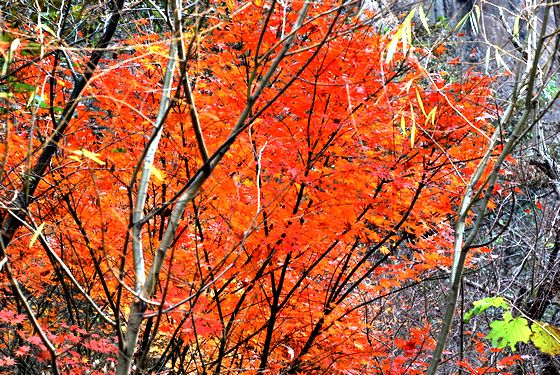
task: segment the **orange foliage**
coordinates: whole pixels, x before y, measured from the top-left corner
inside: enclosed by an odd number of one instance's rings
[[[275,373],[423,374],[432,345],[429,323],[420,317],[412,322],[394,321],[391,312],[402,307],[384,296],[433,274],[437,267],[449,267],[453,233],[450,219],[467,180],[486,144],[489,128],[487,104],[489,79],[472,73],[462,82],[448,80],[446,75],[426,70],[423,50],[406,56],[397,51],[391,64],[384,63],[388,39],[373,28],[335,19],[336,12],[324,15],[329,5],[315,3],[306,24],[253,107],[247,130],[238,137],[184,216],[153,300],[162,302],[162,306],[150,305],[145,318],[163,315],[150,326],[157,332],[148,359],[170,354],[165,349],[186,353],[186,360],[162,365],[190,372],[216,371],[256,373],[259,368]],[[83,360],[92,352],[104,354],[104,345],[91,332],[113,341],[115,330],[101,322],[45,249],[49,245],[103,310],[124,317],[132,295],[119,285],[134,285],[129,239],[131,205],[135,198],[137,167],[149,140],[157,113],[168,45],[160,36],[138,32],[134,38],[120,42],[116,58],[105,60],[86,91],[46,175],[34,195],[28,218],[37,226],[43,222],[45,243],[29,244],[35,229],[21,229],[7,250],[17,278],[37,301],[41,324],[54,335],[64,335],[58,346],[69,370],[95,366]],[[187,64],[206,143],[211,154],[220,149],[247,102],[255,62],[254,53],[259,50],[257,77],[265,73],[297,13],[297,3],[285,14],[275,10],[261,38],[264,9],[260,1],[244,7],[231,0],[218,12],[233,12],[226,22],[217,17],[206,26],[214,29],[196,40],[192,58]],[[38,87],[36,92],[9,87],[15,95],[3,100],[5,128],[0,149],[4,156],[2,203],[11,201],[11,192],[21,189],[23,172],[35,162],[40,149],[53,130],[53,120],[67,100],[72,82],[70,69],[47,56],[29,64],[24,56],[13,63],[23,68],[13,75],[18,83]],[[164,174],[150,184],[146,213],[152,213],[143,234],[146,262],[151,263],[177,196],[202,165],[186,101],[178,97],[168,116],[154,166]],[[14,358],[40,351],[37,347],[13,346]],[[2,308],[13,309],[7,288],[2,293]],[[76,324],[89,332],[72,333],[64,324]],[[77,151],[84,149],[99,155],[95,159]]]

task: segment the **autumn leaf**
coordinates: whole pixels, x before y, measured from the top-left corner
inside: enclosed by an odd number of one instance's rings
[[[227,7],[230,11],[233,11],[235,9],[236,5],[236,0],[225,0]]]
[[[78,150],[71,151],[77,156],[70,156],[70,158],[78,161],[80,160],[79,156],[84,157],[89,159],[93,161],[102,166],[106,164],[106,163],[97,157],[101,155],[90,151],[89,151],[85,149],[82,149]]]
[[[0,366],[4,366],[9,367],[16,365],[16,361],[11,357],[7,356],[2,356],[4,357],[0,357]]]
[[[401,131],[404,136],[406,136],[406,124],[404,116],[404,114],[401,114],[400,119],[400,125]]]
[[[25,345],[23,345],[16,350],[15,355],[18,357],[24,356],[29,354],[29,352],[31,349],[29,346]]]
[[[427,115],[424,106],[423,101],[417,89],[416,90],[416,95],[417,101],[419,105],[421,110],[425,117],[427,117]]]
[[[385,63],[390,63],[393,59],[399,42],[402,42],[402,46],[403,54],[406,54],[412,41],[412,20],[416,12],[416,8],[413,8],[405,18],[395,33],[392,37],[386,52]]]
[[[557,328],[545,323],[538,322],[534,322],[531,326],[532,332],[533,332],[530,338],[533,343],[541,352],[554,356],[560,355],[560,329]]]
[[[154,166],[155,165],[150,164],[148,167],[156,180],[159,183],[161,183],[165,182],[165,173],[161,170]]]
[[[41,362],[45,362],[48,361],[51,357],[51,356],[50,352],[46,349],[41,349],[38,354],[37,352],[36,358]]]
[[[45,223],[41,223],[34,232],[30,242],[29,244],[29,248],[31,248],[34,244],[41,234],[45,226]]]
[[[313,2],[299,29],[293,26],[306,2],[268,6],[264,0],[243,3],[228,0],[207,11],[200,9],[204,23],[184,22],[186,39],[196,34],[189,48],[188,65],[166,71],[176,58],[169,46],[178,40],[166,23],[153,30],[149,20],[131,21],[135,28],[110,44],[112,49],[89,81],[70,126],[56,143],[60,148],[38,181],[26,212],[41,225],[26,237],[18,232],[9,246],[10,264],[35,308],[47,335],[57,349],[57,363],[76,373],[97,371],[92,364],[112,362],[119,352],[125,338],[118,333],[140,315],[140,333],[152,324],[146,352],[158,362],[172,343],[178,354],[197,348],[198,361],[185,361],[184,372],[198,373],[208,364],[216,373],[242,368],[271,373],[421,374],[432,343],[430,327],[422,334],[415,329],[420,321],[393,320],[402,310],[401,302],[390,296],[448,265],[453,213],[465,180],[471,175],[488,141],[476,132],[464,130],[463,118],[491,130],[488,84],[465,73],[465,80],[444,83],[436,90],[429,84],[438,71],[426,72],[411,53],[414,10],[392,37],[357,25],[353,13],[328,2]],[[21,65],[12,73],[20,86],[5,85],[3,103],[12,104],[7,126],[4,171],[5,181],[21,181],[21,168],[41,156],[45,139],[27,133],[24,124],[34,124],[34,133],[47,138],[54,130],[57,111],[66,108],[76,74],[88,66],[88,47],[63,50],[75,64],[57,64],[51,55],[18,58]],[[24,338],[37,358],[37,371],[47,371],[52,358],[39,336],[27,337],[35,330],[24,315],[17,315],[13,297],[3,295],[0,317],[6,337]],[[153,162],[144,164],[155,120],[164,119]],[[145,203],[133,204],[141,194],[139,173],[144,165],[154,179],[147,185]],[[53,254],[29,250],[28,239],[33,247],[46,227]],[[154,290],[140,299],[134,288],[153,276]],[[6,353],[16,358],[25,352],[17,341],[6,339]],[[160,272],[149,268],[169,249]],[[210,162],[204,164],[203,147],[215,153]],[[130,214],[137,208],[144,213],[138,222]],[[192,131],[198,121],[203,141]],[[394,349],[396,335],[402,344],[397,355]],[[137,369],[141,355],[130,354]],[[23,110],[32,96],[33,111]],[[107,168],[89,169],[91,162]],[[417,9],[424,25],[426,14]],[[116,323],[112,311],[121,312]],[[170,92],[161,90],[170,81]],[[57,40],[56,49],[67,45]]]
[[[428,23],[428,20],[426,16],[425,12],[422,5],[420,4],[418,8],[418,13],[422,24],[424,28],[427,32],[428,34],[432,34],[431,33]]]

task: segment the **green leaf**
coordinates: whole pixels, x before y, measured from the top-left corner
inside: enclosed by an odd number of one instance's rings
[[[14,83],[13,87],[15,92],[32,92],[36,91],[36,87],[32,85],[24,83]]]
[[[511,312],[508,311],[503,314],[503,320],[494,321],[490,324],[491,330],[487,337],[487,338],[492,340],[493,347],[498,348],[504,348],[509,345],[512,351],[516,350],[515,346],[519,342],[527,343],[531,336],[532,332],[528,325],[527,319],[520,317],[513,319]]]
[[[10,43],[15,39],[14,35],[6,31],[2,31],[1,33],[0,31],[0,42],[6,43]]]
[[[55,37],[57,36],[53,29],[48,26],[49,25],[44,24],[40,24],[39,27],[50,34]]]
[[[532,332],[531,340],[536,347],[542,352],[548,354],[552,356],[556,356],[560,355],[560,329],[549,325],[545,323],[536,322],[531,325]]]
[[[469,322],[473,317],[484,313],[487,309],[492,307],[499,308],[509,309],[509,304],[504,298],[500,297],[488,297],[483,299],[473,302],[474,307],[469,311],[465,314],[463,318],[464,322]]]
[[[40,55],[41,53],[41,49],[42,47],[40,43],[34,42],[29,42],[21,52],[23,56],[33,56],[35,57]]]
[[[33,93],[30,97],[27,104],[27,107],[31,107],[33,105],[40,108],[48,108],[48,104],[45,101],[42,95],[37,93]]]

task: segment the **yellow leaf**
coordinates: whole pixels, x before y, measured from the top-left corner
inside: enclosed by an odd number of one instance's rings
[[[422,6],[421,4],[418,9],[419,16],[422,24],[428,34],[431,34],[428,23],[426,15]]]
[[[474,12],[469,13],[469,20],[471,24],[471,28],[472,28],[475,34],[477,34],[480,32],[479,29],[479,22],[481,19],[481,11],[479,6],[478,5],[474,5]]]
[[[52,28],[51,29],[48,25],[42,24],[40,24],[39,27],[40,28],[52,35],[52,36],[57,37],[56,33],[54,32]]]
[[[511,71],[506,63],[501,56],[501,55],[499,52],[497,46],[495,49],[495,56],[498,66],[503,66],[506,70],[511,72]]]
[[[17,38],[13,40],[10,45],[10,52],[12,52],[13,53],[19,46],[21,42],[19,38]]]
[[[470,13],[467,13],[457,24],[454,28],[454,30],[460,30],[463,26],[465,22],[469,19],[470,15]]]
[[[165,181],[165,173],[159,169],[154,166],[150,164],[148,167],[152,173],[157,182],[162,183]]]
[[[434,125],[435,123],[435,117],[437,109],[437,105],[436,107],[432,108],[428,114],[427,113],[425,125],[429,122],[431,121],[431,124]]]
[[[519,38],[520,23],[520,19],[521,15],[519,13],[514,20],[513,31],[513,36],[517,38],[518,36]]]
[[[485,59],[485,74],[487,74],[489,73],[490,63],[491,53],[491,49],[489,48],[487,48]]]
[[[427,115],[424,107],[423,102],[417,89],[416,88],[416,92],[417,100],[421,109],[423,114],[427,117]]]
[[[253,0],[253,3],[255,6],[262,7],[264,3],[264,0]]]
[[[43,223],[35,230],[30,242],[29,247],[30,248],[34,245],[41,233],[44,228],[45,224],[46,223]]]
[[[414,112],[414,107],[413,109],[412,103],[410,103],[411,115],[412,122],[411,135],[411,148],[413,148],[414,147],[416,131],[416,124]]]
[[[404,92],[405,91],[408,93],[412,85],[413,81],[414,80],[409,80],[405,85],[404,90],[405,88]]]
[[[548,354],[552,356],[556,356],[560,355],[560,329],[545,323],[540,322],[536,322],[531,325],[532,333],[531,340],[536,347],[542,352]]]
[[[412,27],[411,25],[412,19],[417,9],[412,9],[403,22],[399,27],[393,36],[389,45],[387,49],[387,55],[386,53],[385,63],[389,63],[393,58],[397,48],[399,40],[402,40],[402,47],[404,55],[408,49],[408,45],[412,40]]]
[[[402,134],[406,136],[406,126],[405,119],[403,114],[401,114],[400,125],[402,133]]]
[[[404,55],[408,49],[408,43],[412,43],[412,20],[417,9],[413,8],[403,23],[403,27],[404,27],[406,31],[407,41],[404,40],[404,37],[403,40],[403,51]]]
[[[385,63],[389,63],[393,58],[397,48],[399,40],[402,34],[402,28],[399,28],[392,38],[388,48],[387,51],[386,60],[385,58]]]
[[[480,7],[476,4],[474,6],[475,13],[476,15],[476,19],[479,20],[481,19],[481,11]]]
[[[384,255],[388,255],[390,253],[390,249],[385,246],[383,246],[380,248],[380,252]]]
[[[101,155],[100,154],[89,151],[85,149],[79,149],[81,150],[76,150],[72,151],[73,153],[77,155],[82,156],[93,161],[102,166],[106,164],[106,163],[97,157]]]
[[[236,1],[234,0],[226,0],[226,5],[229,10],[232,11],[234,10],[236,5]]]

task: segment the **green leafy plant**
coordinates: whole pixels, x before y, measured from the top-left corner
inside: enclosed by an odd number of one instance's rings
[[[520,342],[527,343],[532,342],[534,346],[544,353],[551,355],[560,355],[560,329],[543,322],[535,321],[530,325],[528,319],[522,316],[514,318],[512,314],[512,306],[507,300],[502,297],[487,297],[473,303],[474,307],[465,314],[463,320],[468,323],[474,317],[483,313],[490,308],[500,308],[505,310],[502,320],[496,320],[490,323],[491,329],[486,338],[492,340],[493,347],[502,349],[509,346],[513,352],[516,350],[516,345]]]
[[[549,101],[558,95],[558,93],[560,85],[560,78],[556,73],[548,82],[543,89],[541,96],[541,100],[542,99],[546,101]]]
[[[513,318],[513,317],[510,311],[506,311],[503,315],[503,320],[498,320],[494,321],[490,324],[491,330],[487,336],[487,338],[492,340],[492,345],[497,348],[504,348],[508,345],[514,352],[516,349],[516,344],[520,342],[528,343],[532,333],[531,329],[529,328],[527,319],[521,317]]]

